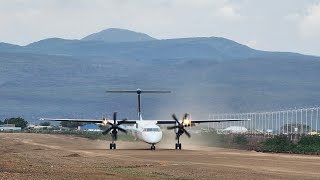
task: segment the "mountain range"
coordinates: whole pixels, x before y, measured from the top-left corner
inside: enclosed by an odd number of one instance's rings
[[[120,116],[136,118],[136,95],[106,94],[105,91],[111,89],[152,89],[171,90],[172,94],[164,95],[143,95],[142,100],[144,118],[157,118],[168,119],[173,112],[180,114],[189,112],[200,118],[208,118],[208,114],[230,112],[248,112],[320,105],[320,86],[318,82],[320,63],[320,57],[288,52],[272,52],[256,50],[231,40],[219,37],[201,37],[159,40],[145,34],[122,29],[113,28],[89,35],[79,40],[72,40],[56,38],[46,39],[23,46],[4,43],[0,43],[0,119],[16,116],[22,116],[29,120],[35,120],[40,117],[99,118],[118,110]]]

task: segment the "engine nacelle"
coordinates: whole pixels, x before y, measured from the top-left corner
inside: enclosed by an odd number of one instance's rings
[[[190,123],[192,124],[190,124],[185,125],[184,123],[184,127],[193,127],[197,125],[194,123]]]
[[[196,125],[193,123],[192,124],[192,119],[190,114],[186,114],[188,115],[185,117],[183,117],[182,122],[182,123],[184,126],[185,127],[191,127]]]

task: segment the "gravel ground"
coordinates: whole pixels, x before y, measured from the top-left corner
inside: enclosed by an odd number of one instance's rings
[[[149,145],[141,142],[117,142],[118,150],[108,150],[109,142],[97,140],[91,140],[72,136],[60,135],[30,134],[22,134],[24,133],[12,134],[0,133],[0,179],[102,179],[260,179],[320,179],[320,157],[316,156],[281,154],[267,154],[255,152],[198,146],[186,145],[183,144],[184,150],[176,150],[168,148],[175,145],[173,140],[170,145],[164,144],[159,144],[156,151],[151,151]]]

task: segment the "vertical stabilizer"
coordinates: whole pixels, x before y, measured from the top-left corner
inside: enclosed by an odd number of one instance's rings
[[[138,118],[139,120],[143,120],[141,110],[141,94],[144,93],[171,93],[171,91],[167,91],[155,90],[144,90],[138,89],[136,90],[117,90],[105,91],[108,93],[137,93],[138,97]]]

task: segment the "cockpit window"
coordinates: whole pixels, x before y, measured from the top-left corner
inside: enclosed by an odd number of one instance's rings
[[[160,129],[158,128],[144,128],[143,131],[146,132],[160,132]]]

